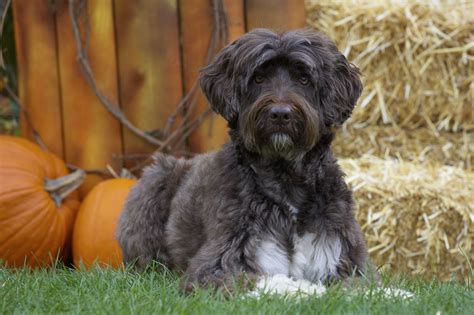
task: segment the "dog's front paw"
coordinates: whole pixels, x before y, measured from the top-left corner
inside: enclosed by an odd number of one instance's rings
[[[252,273],[243,272],[228,278],[227,283],[225,283],[225,286],[229,291],[230,292],[234,293],[240,291],[246,291],[253,290],[256,286],[259,280],[258,276]]]
[[[254,289],[249,292],[249,296],[255,297],[259,297],[263,294],[277,294],[285,296],[291,296],[295,295],[302,296],[321,296],[327,291],[324,285],[320,283],[312,283],[306,280],[296,280],[280,273],[272,276],[264,276],[259,279],[254,288]]]

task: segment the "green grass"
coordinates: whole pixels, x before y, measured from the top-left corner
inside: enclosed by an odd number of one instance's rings
[[[178,314],[354,314],[437,314],[474,314],[474,291],[469,286],[456,283],[425,282],[421,280],[412,280],[384,277],[390,285],[416,293],[416,297],[409,300],[383,298],[379,293],[371,296],[350,295],[340,287],[332,287],[320,298],[314,297],[302,299],[285,299],[281,297],[265,296],[259,299],[245,298],[240,294],[234,297],[225,297],[221,294],[202,290],[189,295],[183,294],[179,288],[179,277],[169,272],[150,272],[139,274],[127,271],[116,271],[108,269],[97,269],[89,271],[77,271],[63,267],[33,271],[23,270],[13,271],[0,267],[0,314],[41,314],[74,313],[97,314],[161,314],[165,313]]]

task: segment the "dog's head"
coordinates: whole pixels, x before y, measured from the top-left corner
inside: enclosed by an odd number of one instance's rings
[[[307,29],[293,31],[281,34],[265,29],[258,29],[244,35],[224,48],[217,56],[213,62],[201,71],[200,84],[213,110],[225,118],[228,122],[230,128],[235,130],[248,150],[265,155],[292,158],[297,154],[311,150],[317,143],[321,135],[335,125],[340,125],[349,117],[362,90],[358,69],[347,61],[330,39],[323,35]]]

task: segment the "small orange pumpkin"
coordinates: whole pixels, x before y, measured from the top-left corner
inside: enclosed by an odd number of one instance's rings
[[[87,195],[80,208],[75,223],[73,235],[73,259],[75,267],[83,267],[89,268],[95,263],[103,266],[111,266],[118,269],[122,264],[122,253],[116,237],[116,229],[119,217],[130,189],[137,181],[132,179],[118,178],[104,181],[95,186]]]
[[[69,175],[65,163],[53,154],[43,150],[31,142],[22,138],[0,135],[0,259],[8,266],[17,267],[30,266],[28,267],[49,266],[58,258],[66,258],[71,237],[75,215],[79,206],[78,195],[74,190],[81,184],[85,176],[84,171],[79,170]]]

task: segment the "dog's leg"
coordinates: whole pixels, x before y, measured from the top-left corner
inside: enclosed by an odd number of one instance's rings
[[[141,185],[131,193],[126,205],[119,224],[117,236],[123,255],[123,262],[127,265],[132,265],[141,271],[154,260],[165,261],[166,257],[165,249],[161,241],[163,238],[163,223],[159,215],[160,211],[156,203],[157,199],[156,195],[146,193],[152,187]]]
[[[155,163],[145,169],[142,177],[135,187],[132,188],[120,219],[117,231],[117,237],[123,253],[123,260],[126,265],[134,265],[137,269],[142,270],[154,260],[168,265],[169,259],[165,243],[165,225],[169,216],[171,200],[175,194],[181,178],[189,166],[184,160],[179,160],[170,156],[158,155],[155,158]]]
[[[257,279],[256,275],[250,270],[245,270],[245,267],[240,260],[241,254],[237,250],[223,246],[224,242],[215,241],[208,243],[198,251],[198,253],[191,259],[184,276],[183,288],[189,293],[198,287],[203,288],[211,288],[219,290],[227,294],[233,293],[240,288],[245,289],[251,288]]]
[[[355,220],[354,220],[350,228],[346,229],[343,234],[344,250],[343,258],[338,268],[338,276],[335,280],[342,280],[345,287],[370,286],[375,285],[377,286],[381,284],[380,276],[376,267],[367,256],[367,252],[361,229]]]

